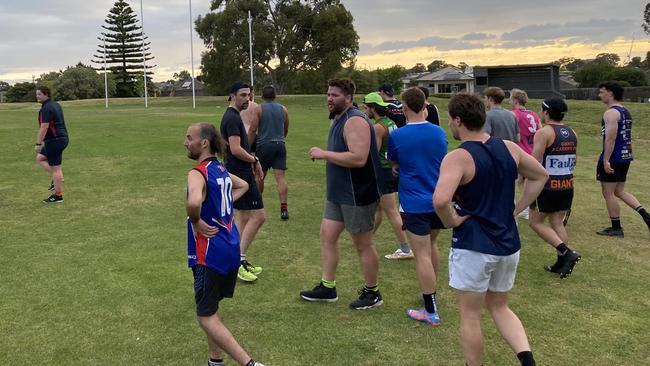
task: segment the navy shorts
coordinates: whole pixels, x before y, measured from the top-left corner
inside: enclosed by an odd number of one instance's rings
[[[287,153],[285,143],[278,141],[274,141],[257,145],[256,154],[259,159],[262,168],[264,172],[268,171],[271,167],[274,170],[287,170]]]
[[[235,175],[248,183],[249,187],[248,191],[241,197],[233,203],[233,208],[240,210],[255,210],[264,208],[261,194],[258,187],[252,172],[238,171],[229,173]]]
[[[602,160],[599,160],[597,166],[596,173],[596,177],[598,181],[603,182],[625,182],[628,171],[631,162],[610,163],[611,167],[615,170],[613,174],[609,174],[605,172],[604,168],[604,164]]]
[[[59,137],[61,138],[56,138],[45,141],[40,153],[46,156],[49,166],[57,166],[62,164],[62,155],[64,150],[68,144],[68,137]]]
[[[436,230],[445,229],[444,225],[438,216],[435,212],[425,213],[408,213],[404,212],[402,216],[404,225],[408,231],[416,235],[422,236],[429,235],[432,230]]]
[[[398,191],[398,178],[392,173],[392,169],[388,168],[382,168],[381,170],[383,179],[385,184],[382,193],[382,195],[390,194]]]
[[[196,312],[197,316],[207,317],[213,315],[217,312],[220,301],[224,298],[232,298],[234,294],[238,270],[235,270],[231,273],[227,275],[222,275],[210,268],[202,265],[197,265],[192,268],[194,279],[194,285],[196,308]]]

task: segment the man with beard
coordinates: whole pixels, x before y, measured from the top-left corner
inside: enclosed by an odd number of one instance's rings
[[[258,231],[265,221],[265,213],[261,194],[255,180],[262,178],[262,170],[258,158],[251,153],[246,131],[239,112],[245,110],[248,106],[250,99],[250,89],[248,85],[239,81],[233,84],[229,90],[229,107],[224,114],[220,126],[220,132],[226,142],[226,166],[229,172],[238,176],[248,183],[249,189],[240,199],[234,202],[234,207],[237,211],[235,221],[241,232],[241,265],[237,276],[242,280],[248,282],[254,282],[262,271],[262,267],[254,266],[247,260],[246,252]]]
[[[440,174],[433,199],[436,211],[446,227],[453,228],[451,249],[449,256],[449,286],[454,288],[458,299],[460,318],[460,337],[466,365],[473,366],[482,365],[484,342],[481,330],[481,311],[485,305],[502,336],[517,356],[522,366],[535,366],[535,361],[522,323],[508,305],[508,294],[514,283],[521,245],[514,216],[531,204],[544,187],[548,174],[541,164],[514,143],[489,136],[483,129],[485,121],[485,106],[477,96],[466,94],[458,94],[451,99],[448,106],[449,124],[454,138],[462,141],[461,145],[445,157],[441,165]],[[527,180],[518,203],[514,204],[515,182],[519,173]]]
[[[223,156],[224,148],[221,138],[212,123],[192,124],[187,131],[184,145],[190,159],[197,161],[197,165],[188,173],[186,209],[188,217],[188,266],[193,270],[197,322],[207,336],[210,355],[208,366],[223,366],[223,353],[225,352],[241,365],[252,366],[264,366],[252,360],[223,323],[218,314],[219,302],[224,298],[233,297],[239,264],[239,232],[233,222],[232,201],[241,197],[248,188],[246,182],[229,173],[221,162],[216,159],[215,154]]]
[[[349,305],[354,309],[368,309],[382,305],[383,301],[378,288],[378,255],[373,242],[374,215],[382,192],[382,183],[378,152],[373,127],[363,112],[352,106],[355,86],[351,79],[333,79],[328,82],[327,98],[329,111],[334,113],[334,121],[330,128],[327,151],[313,146],[308,153],[312,160],[326,160],[326,201],[320,230],[322,275],[320,283],[311,290],[301,291],[300,295],[303,300],[333,302],[338,300],[336,288],[336,270],[339,260],[338,238],[344,229],[350,233],[360,259],[365,283],[359,298]]]

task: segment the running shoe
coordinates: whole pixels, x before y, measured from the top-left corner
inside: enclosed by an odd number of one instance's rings
[[[314,302],[334,302],[338,300],[336,288],[331,288],[325,287],[323,283],[321,282],[311,290],[305,290],[300,292],[300,297],[304,300]]]
[[[411,250],[407,253],[403,252],[401,248],[398,248],[394,253],[388,254],[384,256],[386,259],[396,260],[407,259],[413,259],[414,257],[413,251]]]
[[[581,260],[581,256],[578,252],[574,251],[569,251],[560,257],[561,262],[557,268],[557,272],[562,279],[568,277],[572,272],[576,264]]]
[[[383,301],[379,291],[371,291],[365,288],[359,291],[360,296],[357,300],[353,301],[350,305],[351,308],[358,310],[363,310],[372,308],[377,307],[383,305]]]
[[[410,318],[414,320],[423,322],[432,326],[436,326],[440,325],[440,321],[439,317],[437,313],[430,313],[426,311],[426,309],[415,310],[410,308],[407,312],[407,314]]]
[[[615,229],[611,227],[607,227],[609,228],[606,228],[596,232],[597,235],[615,237],[624,238],[624,233],[622,228],[620,229]]]
[[[41,202],[48,203],[60,203],[64,201],[63,196],[58,196],[54,194],[52,194],[47,198],[43,199],[43,201]]]
[[[558,255],[555,263],[551,265],[548,265],[544,266],[544,269],[549,272],[555,273],[559,273],[559,269],[562,263],[562,259],[561,261],[562,256]]]
[[[280,216],[281,220],[285,221],[289,219],[289,217],[288,210],[281,210],[281,212]]]
[[[241,261],[241,266],[242,266],[249,272],[257,276],[258,275],[262,273],[263,268],[258,266],[255,266],[251,264],[246,260],[242,260],[244,261]]]
[[[238,278],[243,281],[248,282],[253,282],[257,280],[258,278],[255,274],[247,270],[245,266],[243,264],[239,267],[238,274]]]

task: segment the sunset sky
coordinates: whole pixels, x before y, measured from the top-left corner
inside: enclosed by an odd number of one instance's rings
[[[576,0],[569,2],[562,0],[504,2],[475,0],[455,1],[413,0],[342,0],[354,17],[360,48],[356,63],[359,67],[372,69],[400,64],[408,68],[419,62],[426,64],[437,58],[452,64],[463,62],[472,65],[522,64],[551,62],[562,57],[591,58],[602,52],[618,53],[625,61],[632,45],[632,56],[644,56],[650,49],[650,37],[640,28],[646,1]],[[3,1],[0,6],[0,80],[12,83],[31,80],[32,76],[63,69],[80,61],[88,64],[97,47],[101,26],[115,0],[60,0],[56,1],[36,0],[32,1]],[[167,80],[176,72],[190,68],[189,0],[143,0],[145,30],[151,40],[151,50],[155,58],[155,81]],[[192,9],[194,18],[209,11],[210,0],[192,0]],[[194,60],[197,74],[203,47],[202,41],[194,34]],[[130,0],[131,7],[139,14],[141,2]]]

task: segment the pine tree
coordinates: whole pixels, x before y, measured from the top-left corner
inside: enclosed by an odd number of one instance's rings
[[[106,24],[101,26],[107,31],[101,32],[101,37],[97,37],[101,42],[92,62],[102,65],[96,69],[103,68],[104,60],[115,78],[116,82],[116,97],[130,97],[143,94],[136,87],[136,80],[144,75],[143,52],[147,62],[154,59],[149,52],[151,42],[147,42],[148,37],[144,34],[135,14],[129,4],[122,0],[118,0],[110,10],[105,20]],[[149,70],[157,65],[147,65],[147,81],[153,73]],[[153,88],[148,88],[149,92],[153,92]]]

